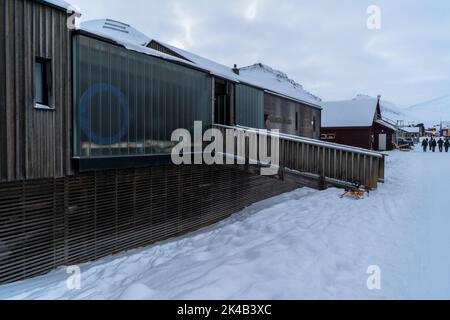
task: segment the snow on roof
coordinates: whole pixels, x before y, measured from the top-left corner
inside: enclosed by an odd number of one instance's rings
[[[303,101],[314,105],[320,108],[321,99],[304,90],[302,86],[291,79],[283,72],[276,70],[262,64],[257,64],[239,69],[239,76],[229,67],[184,50],[162,42],[157,40],[153,40],[199,66],[210,71],[214,75],[236,82],[242,82],[297,100]]]
[[[418,133],[416,134],[420,133],[420,128],[418,127],[401,127],[400,130],[401,130],[408,133]]]
[[[43,2],[59,8],[63,9],[68,12],[73,12],[80,13],[79,9],[65,1],[61,0],[40,0],[38,1]]]
[[[105,37],[123,42],[137,45],[141,46],[145,46],[151,41],[148,37],[136,29],[127,24],[117,21],[109,19],[101,19],[97,20],[93,20],[85,22],[81,24],[81,28],[86,31],[104,36]]]
[[[112,41],[124,47],[128,50],[137,52],[171,61],[179,62],[186,65],[195,66],[193,63],[161,52],[147,47],[145,46],[152,40],[136,29],[127,24],[109,19],[101,19],[99,20],[94,20],[83,22],[80,27],[80,30],[93,34]]]
[[[311,103],[319,107],[322,100],[304,89],[303,86],[288,77],[285,73],[271,68],[271,67],[259,63],[239,69],[241,81],[261,87],[273,92],[298,100]]]
[[[226,66],[213,61],[195,54],[179,48],[173,46],[157,40],[154,41],[171,50],[202,68],[203,69],[209,70],[211,74],[215,75],[234,82],[239,82],[239,76],[233,72],[232,68]]]
[[[240,75],[236,74],[231,68],[187,51],[159,41],[153,40],[129,25],[124,23],[108,19],[95,20],[88,21],[81,24],[81,30],[88,32],[113,41],[127,49],[173,61],[192,66],[210,73],[215,76],[223,78],[238,83],[242,82],[288,98],[301,101],[320,108],[321,99],[308,92],[299,84],[289,78],[286,74],[261,64],[257,64],[240,69]],[[186,60],[149,48],[148,45],[152,40],[171,50]]]
[[[380,119],[377,119],[375,122],[382,126],[383,126],[390,129],[394,131],[397,131],[398,130],[397,127],[384,120]]]
[[[362,98],[358,97],[353,100],[322,102],[322,127],[368,127],[372,126],[375,119],[377,108],[377,99]]]

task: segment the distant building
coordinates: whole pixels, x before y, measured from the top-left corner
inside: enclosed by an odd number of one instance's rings
[[[441,124],[441,128],[440,130],[441,136],[445,137],[450,138],[450,122],[442,122]]]
[[[392,150],[394,147],[396,126],[382,119],[380,99],[365,97],[359,97],[352,100],[329,102],[322,103],[323,108],[322,113],[322,118],[321,139],[325,141],[331,142],[380,151]]]
[[[404,138],[413,139],[414,142],[418,143],[421,136],[421,128],[419,127],[407,126],[409,127],[400,127],[398,131],[398,138]]]

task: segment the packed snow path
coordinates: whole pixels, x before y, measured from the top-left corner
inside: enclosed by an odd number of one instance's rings
[[[380,299],[450,298],[450,154],[416,153],[392,152],[387,161],[387,182],[364,200],[339,199],[342,190],[332,189],[322,192],[306,189],[302,189],[257,204],[215,226],[181,238],[119,255],[81,266],[81,290],[68,290],[66,284],[67,274],[64,268],[42,277],[0,287],[0,298],[22,299],[306,299]],[[368,291],[366,270],[373,264],[381,268],[381,290]]]

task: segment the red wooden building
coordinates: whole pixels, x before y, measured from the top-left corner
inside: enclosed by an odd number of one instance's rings
[[[392,150],[394,147],[396,127],[382,119],[380,99],[368,97],[358,97],[352,100],[328,102],[323,102],[321,137],[322,140],[335,143],[353,146],[380,151]]]

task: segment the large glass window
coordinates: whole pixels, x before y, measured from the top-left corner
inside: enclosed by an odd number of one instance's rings
[[[246,85],[238,84],[236,87],[236,124],[243,126],[264,129],[264,92],[255,88]]]
[[[74,38],[74,56],[75,156],[84,157],[99,157],[170,154],[173,144],[170,140],[173,131],[180,128],[192,130],[195,121],[202,121],[205,128],[211,126],[212,112],[212,81],[209,75],[195,70],[98,40],[77,34]]]

